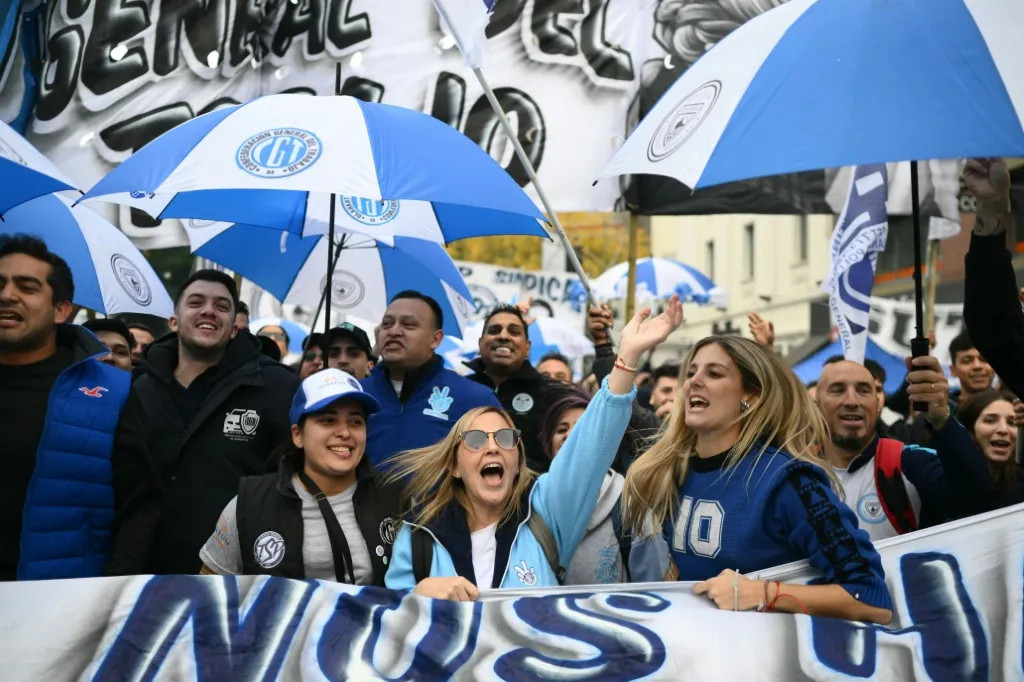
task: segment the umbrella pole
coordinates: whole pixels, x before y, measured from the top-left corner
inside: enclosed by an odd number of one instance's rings
[[[918,161],[911,161],[911,189],[914,247],[915,320],[916,333],[911,342],[912,357],[919,357],[929,355],[930,351],[929,343],[924,333],[923,290],[921,252],[922,248],[921,239],[919,188],[918,175]],[[928,407],[926,403],[915,402],[912,406],[913,410],[922,412],[927,411]]]
[[[485,94],[493,110],[497,116],[508,138],[512,143],[516,153],[536,191],[552,226],[569,259],[572,266],[586,292],[589,303],[595,306],[597,302],[592,292],[590,283],[568,238],[555,211],[537,177],[536,172],[496,97],[479,67],[473,67],[473,71]],[[445,14],[445,20],[450,28],[451,23]],[[436,4],[440,12],[441,3]]]
[[[321,305],[326,301],[325,312],[324,333],[326,334],[330,329],[331,301],[331,296],[333,285],[334,260],[335,226],[335,217],[336,195],[331,193],[330,200],[328,241],[327,256],[327,278],[325,282],[324,291],[321,301]]]
[[[332,264],[331,248],[329,244],[328,251],[328,257],[329,269],[325,286],[323,291],[315,313],[312,319],[311,326],[315,327],[315,323],[319,317],[320,313],[324,308],[325,300],[329,300],[330,292],[333,282],[333,273],[337,263],[347,235],[343,233],[338,245],[334,251]],[[329,317],[330,313],[328,307],[327,318],[325,325],[325,332],[330,329],[329,324]]]

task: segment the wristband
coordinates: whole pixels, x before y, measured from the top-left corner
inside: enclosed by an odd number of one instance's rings
[[[622,360],[621,356],[616,356],[614,367],[625,371],[634,374],[638,371],[636,367],[630,367]]]

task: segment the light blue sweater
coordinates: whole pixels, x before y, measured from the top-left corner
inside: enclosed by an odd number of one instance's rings
[[[561,566],[568,566],[573,554],[585,533],[596,504],[605,473],[612,463],[630,418],[635,387],[627,394],[613,394],[607,389],[607,378],[600,391],[596,394],[546,473],[538,477],[529,497],[530,508],[516,531],[500,588],[558,586],[557,578],[549,566],[541,546],[526,524],[528,514],[540,514],[556,540]],[[411,525],[407,522],[402,525],[394,544],[391,563],[385,578],[386,586],[393,589],[411,589],[415,587],[412,559]],[[457,575],[453,561],[448,551],[427,528],[434,542],[430,577],[449,577]]]

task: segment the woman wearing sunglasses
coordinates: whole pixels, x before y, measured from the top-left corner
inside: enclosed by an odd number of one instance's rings
[[[486,406],[466,413],[438,445],[398,454],[393,476],[410,480],[405,492],[411,506],[397,538],[385,585],[393,589],[413,589],[424,596],[463,601],[475,600],[480,589],[553,586],[561,581],[545,548],[553,543],[558,565],[567,566],[589,523],[602,484],[630,417],[634,390],[633,379],[640,356],[663,341],[682,321],[682,307],[674,297],[663,314],[649,320],[650,309],[640,312],[622,331],[619,356],[614,370],[584,412],[548,472],[538,477],[528,469],[520,436],[506,412]],[[417,575],[424,560],[421,548],[427,549],[426,574]],[[540,518],[542,526],[530,521],[531,514]],[[551,538],[538,537],[534,529]]]

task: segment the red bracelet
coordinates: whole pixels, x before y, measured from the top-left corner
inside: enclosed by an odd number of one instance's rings
[[[617,356],[613,367],[615,367],[634,374],[638,371],[636,367],[630,367],[622,360],[621,356]]]

